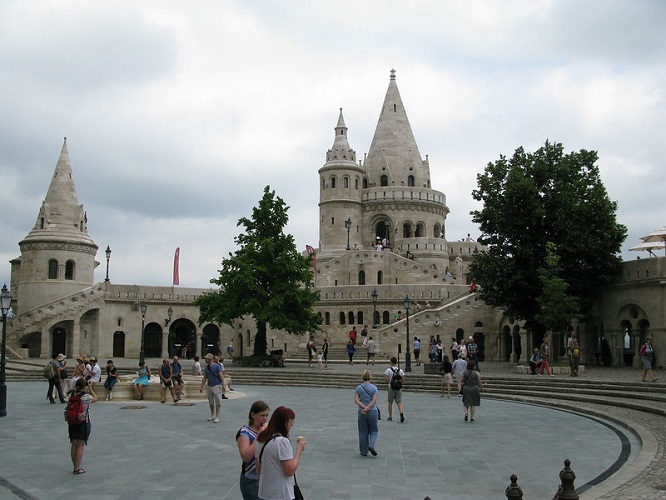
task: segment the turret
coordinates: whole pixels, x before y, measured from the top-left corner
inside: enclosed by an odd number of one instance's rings
[[[19,272],[19,278],[12,276],[13,283],[17,283],[19,300],[16,313],[22,313],[53,300],[76,292],[93,284],[96,252],[98,248],[87,233],[87,215],[77,196],[65,138],[55,170],[45,198],[39,211],[35,225],[28,235],[19,243],[21,257],[13,261],[12,272]]]
[[[319,255],[327,255],[344,251],[347,247],[348,237],[350,249],[363,244],[362,197],[363,179],[364,171],[356,162],[356,153],[349,145],[347,137],[348,130],[345,123],[341,108],[335,131],[335,137],[333,145],[326,153],[326,163],[319,169],[320,183],[320,219],[319,224],[320,230]]]

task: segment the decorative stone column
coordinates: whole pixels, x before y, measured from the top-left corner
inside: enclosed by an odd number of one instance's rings
[[[50,350],[50,329],[42,327],[41,333],[40,352],[40,359],[51,359]]]
[[[169,331],[167,330],[163,330],[162,332],[162,336],[161,355],[162,359],[167,359],[169,358],[168,347],[168,341]]]
[[[81,353],[80,340],[80,321],[77,315],[73,320],[71,338],[71,357],[75,357]],[[88,354],[93,354],[91,353],[85,353]]]

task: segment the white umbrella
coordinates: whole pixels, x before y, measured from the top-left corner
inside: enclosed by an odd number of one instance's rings
[[[666,227],[661,229],[653,232],[645,236],[640,238],[643,242],[647,243],[658,242],[662,244],[666,243]],[[666,247],[658,247],[661,248],[666,248]]]
[[[648,251],[653,256],[653,250],[657,250],[666,248],[666,244],[662,242],[658,242],[644,242],[633,247],[628,250],[633,251]]]

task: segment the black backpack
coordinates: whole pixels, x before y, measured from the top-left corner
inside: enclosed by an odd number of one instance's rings
[[[402,388],[402,378],[399,373],[401,369],[397,368],[396,369],[392,369],[393,373],[392,377],[390,381],[390,387],[395,390],[401,390]]]

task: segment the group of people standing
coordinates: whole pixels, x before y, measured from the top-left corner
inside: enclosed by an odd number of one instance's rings
[[[95,356],[91,356],[81,355],[76,358],[76,363],[70,377],[66,356],[62,353],[58,354],[53,354],[51,359],[46,367],[49,371],[47,397],[51,404],[55,404],[55,394],[61,403],[66,403],[65,394],[66,393],[75,389],[76,383],[79,379],[90,381],[94,384],[101,382],[101,369],[98,364]],[[108,363],[113,364],[110,359]]]

